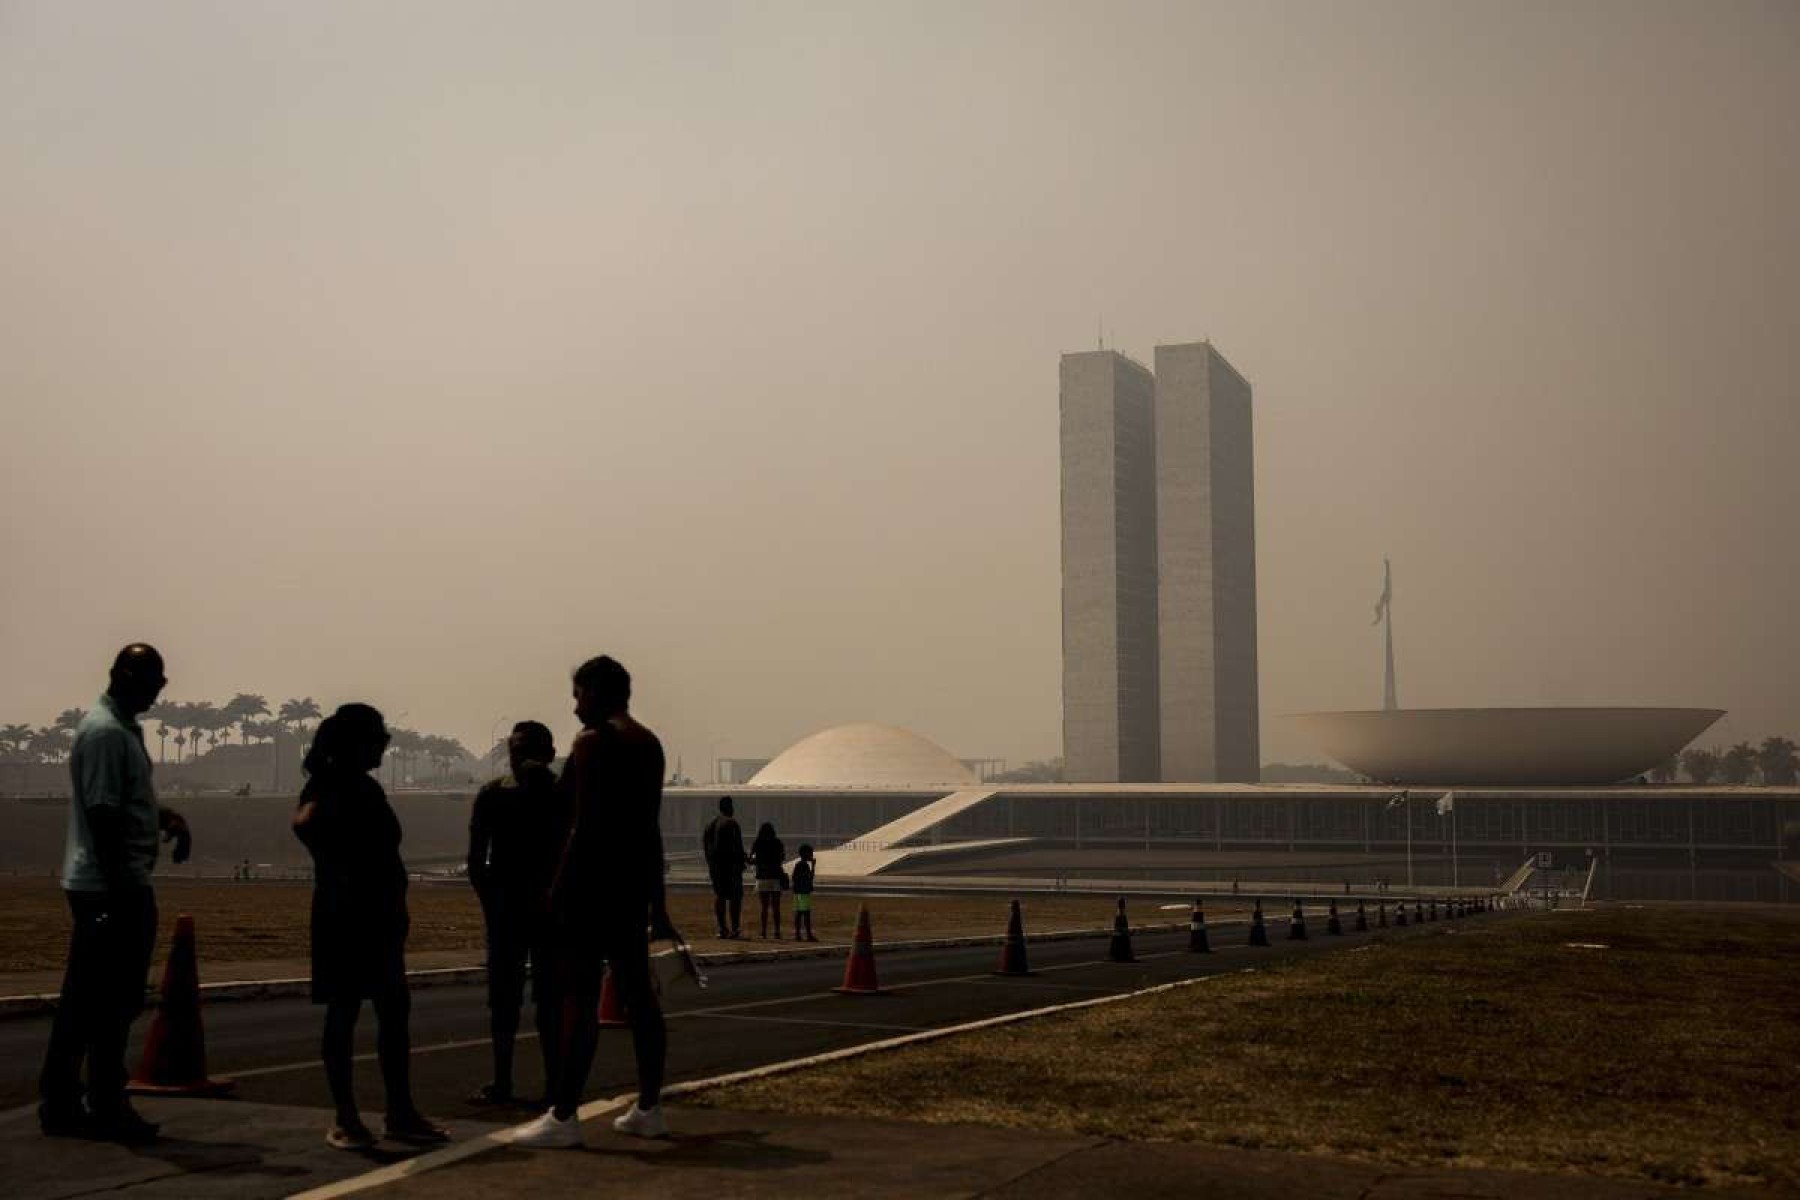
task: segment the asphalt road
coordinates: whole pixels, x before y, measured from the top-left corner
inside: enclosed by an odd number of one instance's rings
[[[668,1004],[671,1082],[708,1076],[902,1034],[1200,975],[1221,973],[1357,942],[1367,936],[1406,936],[1411,930],[1327,938],[1322,914],[1308,921],[1314,936],[1305,942],[1286,941],[1286,921],[1270,922],[1271,949],[1249,949],[1242,925],[1214,925],[1212,955],[1187,954],[1185,932],[1139,936],[1137,964],[1105,962],[1106,939],[1038,943],[1030,948],[1031,978],[991,975],[999,951],[991,946],[877,954],[881,982],[892,994],[852,998],[831,992],[844,973],[839,958],[715,966],[707,991],[681,993]],[[301,999],[216,1003],[205,1010],[211,1074],[237,1078],[239,1099],[276,1104],[323,1106],[329,1103],[316,1057],[321,1011]],[[467,1097],[490,1076],[484,989],[478,986],[444,986],[414,990],[413,1029],[415,1092],[423,1109],[438,1116],[511,1121],[511,1113],[471,1103]],[[0,1021],[0,1108],[33,1100],[36,1073],[48,1030],[47,1017]],[[628,1030],[606,1030],[587,1094],[615,1095],[632,1087],[634,1075]],[[369,1113],[384,1107],[373,1052],[374,1018],[367,1011],[359,1035],[358,1091]],[[520,1040],[517,1082],[522,1095],[542,1088],[535,1039]],[[149,1020],[147,1013],[134,1027],[133,1063]]]

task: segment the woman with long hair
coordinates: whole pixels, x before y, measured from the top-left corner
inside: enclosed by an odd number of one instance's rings
[[[785,854],[784,844],[777,836],[772,823],[764,821],[760,826],[750,854],[755,866],[756,891],[760,907],[760,937],[767,939],[772,916],[775,935],[778,940],[783,938],[781,912],[781,893],[785,884],[783,865]]]
[[[364,999],[372,1001],[378,1023],[378,1057],[386,1094],[385,1132],[391,1139],[416,1144],[446,1141],[448,1133],[418,1112],[410,1089],[410,1001],[403,954],[409,927],[406,869],[400,854],[401,826],[379,783],[369,773],[379,766],[390,737],[381,713],[367,704],[344,704],[318,726],[303,765],[307,777],[292,826],[313,857],[315,882],[311,914],[312,1000],[326,1008],[321,1054],[338,1121],[325,1138],[334,1148],[360,1150],[372,1147],[377,1139],[360,1118],[352,1082],[353,1037]]]

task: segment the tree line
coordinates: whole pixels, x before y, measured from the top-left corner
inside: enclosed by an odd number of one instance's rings
[[[1682,773],[1694,784],[1703,785],[1715,782],[1738,786],[1760,783],[1766,786],[1796,786],[1800,779],[1800,746],[1790,739],[1772,735],[1757,746],[1745,740],[1728,747],[1693,747],[1650,772],[1652,782],[1673,784]]]
[[[174,763],[194,762],[204,754],[232,742],[234,732],[239,745],[290,740],[304,744],[323,714],[319,704],[311,697],[287,699],[273,710],[264,695],[240,692],[224,703],[171,701],[159,702],[147,711],[143,720],[156,723],[157,762],[169,764],[169,746],[174,745]],[[79,707],[63,710],[52,723],[37,727],[17,723],[0,725],[0,756],[8,763],[57,763],[66,761],[72,748],[74,732],[85,714]],[[437,766],[441,774],[472,757],[457,739],[394,727],[390,751],[408,768],[422,758]]]

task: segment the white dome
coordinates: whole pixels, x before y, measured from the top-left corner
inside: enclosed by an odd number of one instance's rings
[[[949,752],[921,735],[899,727],[875,723],[853,723],[827,729],[801,740],[772,760],[749,781],[749,786],[814,787],[858,787],[964,785],[978,782],[974,774]]]

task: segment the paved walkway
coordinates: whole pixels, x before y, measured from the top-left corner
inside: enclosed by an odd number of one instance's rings
[[[483,1200],[502,1193],[539,1197],[623,1195],[681,1200],[716,1200],[720,1197],[821,1200],[840,1198],[990,1197],[999,1200],[1059,1200],[1110,1195],[1266,1200],[1314,1197],[1326,1200],[1420,1200],[1424,1198],[1584,1200],[1629,1200],[1691,1195],[1691,1191],[1581,1176],[1383,1167],[1279,1152],[1235,1150],[1172,1143],[1130,1143],[1048,1132],[851,1119],[824,1119],[670,1106],[675,1136],[667,1142],[647,1143],[613,1134],[607,1116],[588,1123],[584,1151],[527,1151],[508,1147],[378,1189],[371,1196],[425,1200]],[[1774,1191],[1708,1191],[1708,1196],[1774,1197]]]

